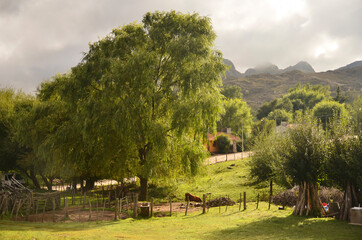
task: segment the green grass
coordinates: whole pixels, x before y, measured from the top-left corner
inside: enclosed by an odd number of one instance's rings
[[[183,199],[184,193],[188,192],[200,196],[204,193],[211,192],[213,197],[229,195],[234,201],[238,201],[240,192],[246,192],[248,201],[246,211],[239,211],[239,205],[224,207],[211,208],[205,215],[195,211],[186,216],[182,213],[176,213],[171,217],[144,219],[131,219],[107,222],[40,223],[16,222],[5,220],[0,221],[0,240],[31,239],[150,239],[200,239],[215,240],[220,239],[224,240],[235,239],[361,239],[362,233],[362,227],[349,225],[345,222],[324,218],[305,218],[291,215],[292,209],[278,210],[278,206],[272,205],[271,210],[267,210],[268,206],[267,202],[261,202],[258,211],[255,202],[249,202],[254,200],[257,193],[267,196],[268,185],[257,187],[251,186],[248,177],[249,168],[246,163],[250,160],[245,159],[217,164],[205,167],[203,174],[194,179],[188,180],[179,180],[172,186],[165,184],[159,184],[157,188],[151,189],[153,193],[167,196],[172,190],[177,199]],[[275,192],[281,191],[280,187],[274,186]],[[226,168],[232,164],[236,165],[231,169]]]
[[[216,198],[216,197],[229,195],[232,200],[238,201],[240,197],[240,193],[246,192],[247,196],[247,201],[256,201],[256,197],[259,192],[260,196],[260,199],[267,200],[269,193],[269,185],[267,184],[256,186],[252,186],[250,181],[248,180],[249,176],[249,169],[248,165],[249,159],[240,159],[242,160],[230,161],[207,166],[203,169],[202,174],[193,179],[180,179],[174,184],[175,186],[174,194],[179,200],[184,199],[185,193],[188,192],[202,198],[202,194],[208,193],[212,194],[211,198]],[[279,192],[282,190],[279,186],[275,185],[273,187],[274,194]],[[236,164],[230,169],[226,168],[232,164]]]
[[[360,239],[362,232],[362,227],[349,225],[345,222],[332,219],[320,218],[308,218],[291,216],[291,208],[283,211],[277,210],[277,206],[272,206],[272,210],[267,210],[267,204],[263,202],[260,206],[259,210],[255,210],[255,204],[249,202],[247,211],[239,211],[237,206],[229,207],[227,212],[225,212],[225,207],[221,207],[221,213],[219,213],[219,208],[214,208],[204,215],[199,212],[193,213],[186,216],[180,213],[172,217],[156,218],[144,220],[135,220],[131,219],[109,222],[77,223],[44,223],[46,224],[37,223],[2,221],[0,223],[0,239],[23,239],[139,239],[209,239],[213,240],[222,239],[328,239]]]

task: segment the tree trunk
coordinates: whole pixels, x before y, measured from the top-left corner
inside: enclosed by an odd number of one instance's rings
[[[293,212],[294,215],[298,215],[302,216],[304,215],[309,216],[307,215],[316,216],[325,215],[325,212],[322,204],[318,195],[318,188],[317,184],[303,182],[303,187],[301,184],[299,187],[299,198],[297,203]]]
[[[29,176],[33,183],[36,189],[41,189],[40,185],[33,170],[30,170],[30,174]]]
[[[52,189],[52,181],[47,179],[45,176],[41,175],[39,175],[43,178],[42,179],[47,187],[50,192]]]
[[[342,205],[340,209],[339,219],[345,221],[349,221],[350,219],[350,210],[353,206],[354,207],[358,206],[358,200],[355,188],[355,186],[349,182],[347,182],[347,185],[344,193],[344,197]]]
[[[88,190],[92,190],[94,188],[96,179],[94,178],[90,178],[86,180],[86,184],[85,188],[88,192]]]
[[[148,197],[148,179],[146,178],[140,177],[140,201],[147,201]]]
[[[72,189],[76,190],[77,188],[77,178],[73,178],[72,181]]]

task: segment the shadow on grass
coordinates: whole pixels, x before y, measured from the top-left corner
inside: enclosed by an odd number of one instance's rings
[[[209,233],[205,238],[209,240],[223,239],[301,239],[361,239],[362,233],[362,227],[350,225],[345,222],[332,219],[324,219],[308,218],[290,215],[286,217],[274,217],[250,223],[245,224],[241,221],[238,225],[239,226]]]
[[[0,233],[2,230],[11,231],[34,231],[32,230],[40,231],[53,232],[76,231],[82,231],[88,229],[95,229],[108,226],[114,225],[119,223],[119,221],[111,221],[89,222],[85,222],[63,223],[42,223],[24,222],[18,221],[16,222],[8,220],[0,221]]]

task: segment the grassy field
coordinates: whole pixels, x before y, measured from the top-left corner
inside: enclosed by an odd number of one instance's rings
[[[277,206],[272,206],[272,210],[267,210],[267,204],[263,202],[258,210],[255,209],[255,204],[249,202],[247,211],[239,211],[237,206],[231,207],[225,212],[226,208],[212,208],[206,215],[199,212],[188,215],[180,214],[170,217],[157,218],[142,220],[135,220],[131,219],[107,222],[79,223],[48,223],[44,224],[38,223],[0,221],[0,239],[6,240],[11,239],[86,239],[194,239],[209,239],[213,240],[222,239],[331,239],[361,239],[362,233],[362,227],[350,225],[345,222],[323,218],[307,218],[292,216],[291,209],[283,210],[277,210]]]
[[[240,197],[240,193],[246,192],[248,201],[256,201],[257,194],[259,193],[260,199],[267,200],[269,192],[269,185],[267,184],[256,186],[252,186],[250,181],[248,180],[249,176],[248,158],[244,159],[219,163],[213,165],[205,166],[200,175],[193,179],[179,179],[173,183],[173,195],[180,200],[184,199],[184,194],[188,192],[195,195],[202,197],[203,194],[208,193],[212,193],[212,198],[229,195],[232,200],[237,201]],[[274,193],[278,193],[282,190],[278,185],[273,185]],[[163,186],[161,182],[157,185],[165,188],[164,193],[166,196],[168,191],[172,191],[165,186]]]
[[[151,189],[156,194],[167,196],[171,190],[177,199],[182,199],[186,191],[200,196],[204,193],[211,192],[213,197],[229,195],[236,202],[241,192],[247,192],[247,210],[239,212],[239,204],[231,207],[212,208],[205,214],[198,212],[189,213],[186,217],[183,213],[176,213],[171,217],[143,219],[130,219],[117,221],[99,222],[45,223],[16,222],[5,220],[0,221],[0,240],[15,239],[126,239],[208,239],[214,240],[221,239],[225,240],[232,239],[361,239],[362,233],[362,227],[349,225],[345,222],[324,218],[307,218],[291,216],[292,209],[278,210],[278,206],[273,205],[269,211],[267,202],[261,202],[258,209],[253,201],[258,193],[267,198],[268,187],[267,185],[256,188],[248,181],[248,174],[247,159],[229,162],[221,163],[205,167],[203,174],[192,180],[177,180],[172,186],[160,184],[157,188]],[[281,187],[275,186],[276,192],[280,191]],[[226,168],[232,164],[236,164],[230,169]]]

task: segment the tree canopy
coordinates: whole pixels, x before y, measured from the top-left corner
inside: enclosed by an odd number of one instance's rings
[[[57,143],[58,156],[72,160],[75,165],[90,166],[87,176],[98,178],[102,168],[109,176],[109,170],[117,168],[116,172],[124,177],[135,175],[141,179],[141,199],[146,200],[148,180],[174,173],[195,173],[206,153],[201,141],[208,131],[216,131],[216,122],[221,111],[221,96],[219,87],[221,83],[221,75],[226,68],[222,61],[222,54],[213,48],[215,37],[209,18],[193,14],[183,14],[173,11],[149,13],[145,15],[141,24],[134,23],[115,29],[103,39],[91,44],[82,61],[67,74],[54,77],[53,81],[44,84],[39,94],[45,100],[56,98],[62,102],[67,110],[69,119],[48,138],[48,143]]]
[[[326,176],[324,169],[326,163],[329,156],[329,149],[330,145],[323,129],[318,125],[317,121],[308,116],[287,131],[282,133],[273,133],[265,138],[261,138],[257,143],[257,148],[251,164],[251,176],[255,178],[259,181],[274,180],[282,184],[291,186],[295,184],[299,186],[299,200],[293,214],[301,215],[306,214],[318,215],[323,210],[318,196],[318,185]],[[303,208],[307,204],[307,211]]]
[[[284,110],[285,112],[294,113],[301,110],[304,114],[308,110],[313,108],[316,104],[324,100],[329,99],[330,95],[329,88],[328,86],[314,85],[308,85],[302,86],[300,83],[293,88],[289,89],[287,94],[282,95],[280,98],[277,98],[268,103],[263,104],[258,110],[257,114],[257,118],[260,119],[267,117],[269,114],[277,109]]]
[[[344,104],[338,103],[340,102],[330,101],[322,101],[315,105],[313,109],[312,110],[313,116],[318,119],[324,124],[325,128],[328,122],[329,123],[331,118],[336,117],[340,119],[340,120],[346,124],[348,121],[349,114],[345,108]]]

